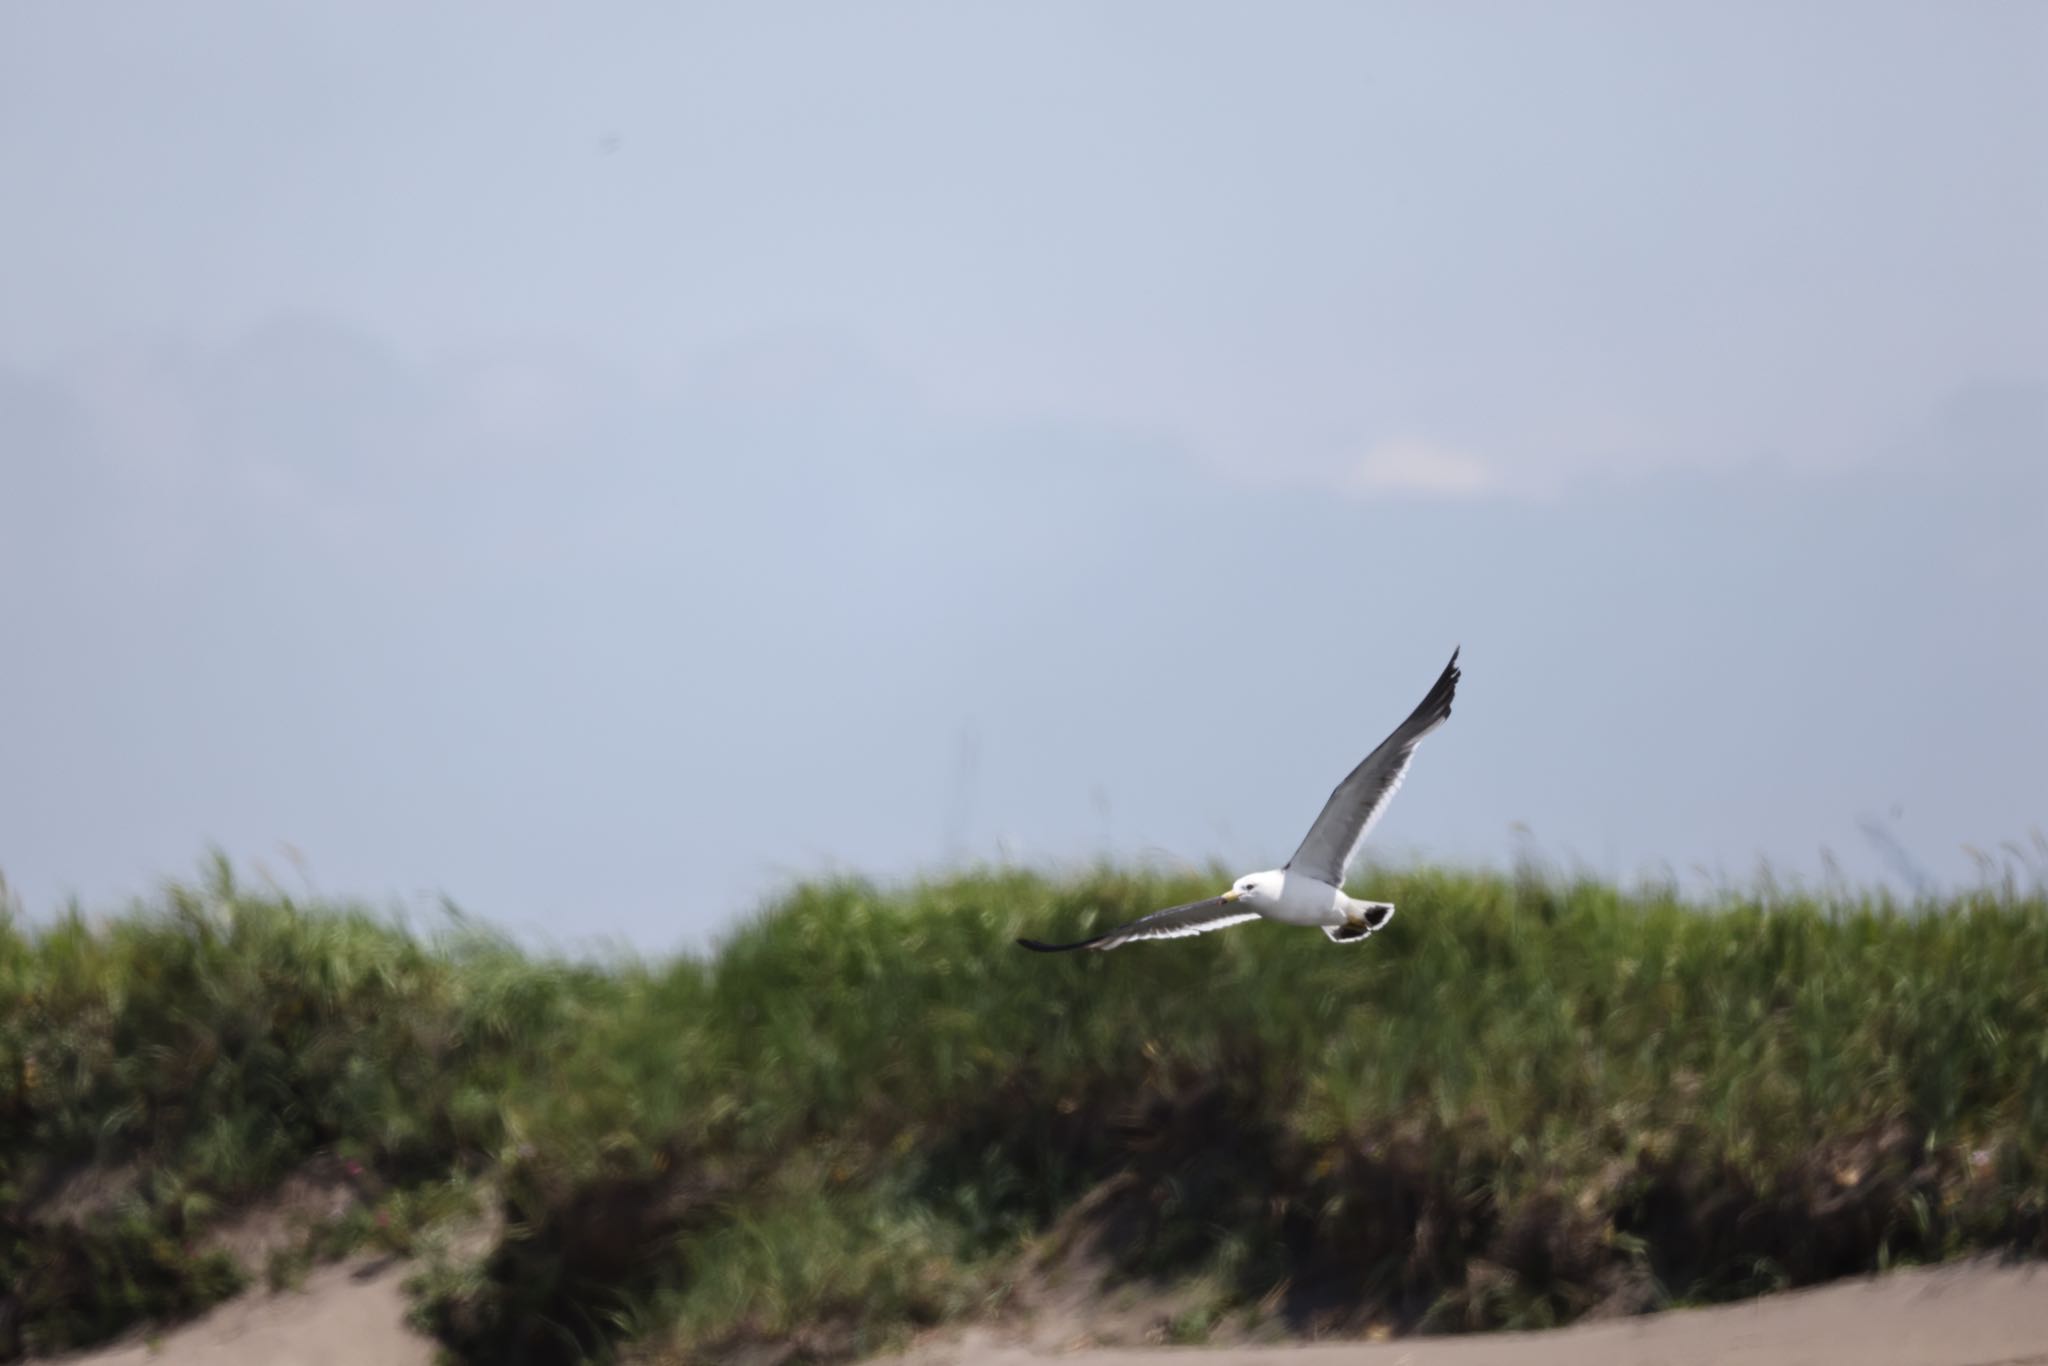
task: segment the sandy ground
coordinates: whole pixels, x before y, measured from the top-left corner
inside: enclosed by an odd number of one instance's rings
[[[1691,1310],[1542,1333],[1246,1348],[1102,1349],[1059,1352],[1005,1344],[980,1329],[952,1341],[928,1343],[897,1361],[902,1366],[948,1366],[952,1363],[1029,1366],[1053,1360],[1077,1366],[1552,1366],[2008,1366],[2048,1366],[2048,1265],[2001,1267],[1980,1263],[1894,1274],[1711,1309]],[[429,1366],[434,1348],[404,1327],[403,1266],[357,1263],[320,1269],[299,1290],[248,1296],[160,1337],[67,1358],[75,1366]]]
[[[1013,1345],[978,1329],[953,1342],[932,1342],[895,1361],[902,1366],[1034,1366],[1051,1360],[1085,1366],[1392,1366],[1851,1366],[2048,1366],[2048,1263],[2014,1268],[1981,1263],[1897,1273],[1708,1309],[1686,1310],[1538,1333],[1419,1338],[1373,1344],[1354,1342],[1204,1349],[1121,1348],[1055,1352]]]
[[[405,1326],[406,1300],[401,1285],[409,1269],[404,1263],[358,1261],[320,1268],[309,1275],[300,1289],[247,1295],[223,1305],[204,1317],[153,1337],[56,1359],[75,1366],[431,1366],[437,1345]]]

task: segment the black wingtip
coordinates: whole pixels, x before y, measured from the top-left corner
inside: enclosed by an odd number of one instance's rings
[[[1093,939],[1065,944],[1051,944],[1027,938],[1018,938],[1015,942],[1020,946],[1031,951],[1041,953],[1053,953],[1070,951],[1088,947],[1099,940]]]
[[[1403,728],[1418,735],[1435,726],[1450,716],[1455,693],[1462,676],[1458,663],[1461,646],[1455,648],[1452,657],[1426,695],[1403,724]]]
[[[1433,701],[1440,697],[1446,706],[1462,676],[1462,671],[1459,665],[1459,649],[1454,648],[1453,654],[1431,690],[1428,700]]]

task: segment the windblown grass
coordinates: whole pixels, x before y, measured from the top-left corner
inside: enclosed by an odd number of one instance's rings
[[[714,1358],[750,1341],[782,1341],[817,1359],[875,1348],[911,1327],[998,1306],[1030,1249],[1081,1237],[1112,1276],[1196,1278],[1223,1289],[1200,1321],[1263,1313],[1303,1327],[1488,1327],[1735,1294],[1990,1246],[2048,1251],[2048,905],[2040,891],[2007,884],[1923,907],[1852,894],[1731,897],[1710,909],[1587,881],[1420,870],[1375,876],[1374,894],[1401,906],[1391,929],[1354,950],[1264,924],[1174,944],[1049,960],[1012,949],[1015,934],[1074,935],[1198,893],[1206,882],[1108,871],[1068,882],[1000,872],[891,891],[852,882],[800,887],[703,960],[585,965],[526,955],[470,925],[423,937],[369,913],[241,888],[226,868],[106,925],[0,926],[0,1354],[90,1341],[140,1319],[190,1312],[265,1268],[234,1266],[212,1234],[309,1162],[356,1164],[354,1231],[423,1254],[448,1243],[466,1207],[502,1216],[480,1253],[425,1256],[419,1314],[462,1358],[479,1361]]]

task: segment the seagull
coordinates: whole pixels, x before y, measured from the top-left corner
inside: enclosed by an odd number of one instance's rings
[[[1366,836],[1403,781],[1418,742],[1448,718],[1460,672],[1455,648],[1449,663],[1418,707],[1337,785],[1290,861],[1278,869],[1247,874],[1220,895],[1158,911],[1089,939],[1058,945],[1020,937],[1018,945],[1042,954],[1083,949],[1105,951],[1136,941],[1186,937],[1260,918],[1292,925],[1319,927],[1334,944],[1359,943],[1386,926],[1396,908],[1390,903],[1357,900],[1342,891],[1346,870]]]

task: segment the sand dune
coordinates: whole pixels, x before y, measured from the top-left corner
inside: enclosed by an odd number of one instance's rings
[[[154,1336],[59,1359],[74,1366],[431,1366],[437,1345],[405,1326],[406,1300],[401,1286],[408,1269],[401,1263],[355,1261],[314,1270],[300,1289],[245,1295],[192,1322]]]
[[[1906,1271],[1730,1305],[1590,1324],[1547,1332],[1405,1339],[1374,1344],[1351,1342],[1204,1349],[1116,1348],[1059,1353],[1010,1344],[978,1329],[951,1343],[932,1342],[899,1359],[900,1366],[1029,1366],[1055,1360],[1077,1366],[1443,1366],[2048,1366],[2048,1264],[2006,1267],[1980,1262],[1949,1267]]]
[[[2048,1366],[2048,1265],[2001,1266],[1979,1262],[1903,1272],[1726,1306],[1587,1325],[1544,1333],[1205,1349],[1117,1348],[1060,1352],[1007,1343],[982,1328],[893,1359],[900,1366],[948,1366],[952,1363],[1024,1366],[1053,1360],[1083,1366],[1672,1366]],[[161,1336],[65,1359],[79,1366],[429,1366],[434,1347],[404,1327],[403,1267],[357,1263],[320,1269],[299,1290],[249,1296]]]

